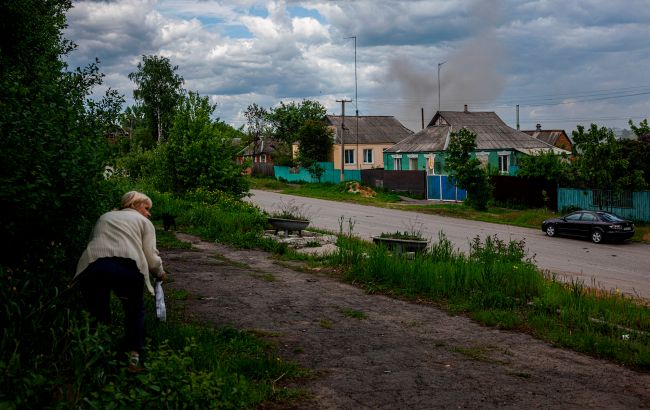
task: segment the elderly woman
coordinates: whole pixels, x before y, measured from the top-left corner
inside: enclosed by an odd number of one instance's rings
[[[100,322],[107,323],[111,322],[110,299],[111,289],[122,302],[125,315],[125,330],[126,348],[130,352],[129,371],[140,371],[140,354],[144,345],[144,307],[143,294],[145,285],[150,294],[155,294],[150,279],[150,273],[162,280],[166,276],[156,245],[156,236],[154,227],[149,219],[152,200],[144,194],[136,191],[130,191],[122,197],[120,209],[105,213],[98,220],[94,228],[90,241],[78,262],[76,274],[80,282],[83,296],[90,314]]]

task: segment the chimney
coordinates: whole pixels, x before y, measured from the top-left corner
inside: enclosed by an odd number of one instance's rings
[[[467,113],[468,113],[468,106],[466,103],[464,106],[464,112]]]
[[[538,123],[537,125],[536,123],[536,131],[540,131],[542,130],[541,126],[542,125]]]

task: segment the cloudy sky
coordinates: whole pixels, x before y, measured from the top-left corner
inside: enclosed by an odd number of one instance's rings
[[[130,0],[76,1],[68,14],[66,37],[79,46],[67,59],[72,67],[83,66],[98,57],[101,71],[106,74],[105,85],[120,91],[132,105],[133,84],[127,77],[144,55],[167,56],[185,80],[184,88],[212,98],[220,119],[236,127],[244,124],[243,112],[251,102],[268,108],[282,101],[319,100],[331,114],[341,115],[341,99],[353,100],[346,105],[346,114],[373,115],[393,115],[414,132],[421,128],[421,109],[427,123],[440,104],[441,110],[462,110],[465,103],[471,111],[496,111],[509,126],[516,127],[518,104],[521,129],[534,129],[538,122],[545,129],[574,130],[577,124],[625,128],[630,118],[636,123],[650,115],[650,0],[439,0],[368,0],[274,1],[252,0]]]

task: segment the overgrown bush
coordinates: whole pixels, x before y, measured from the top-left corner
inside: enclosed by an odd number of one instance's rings
[[[102,78],[95,63],[74,72],[68,72],[60,57],[73,48],[61,36],[70,2],[48,2],[27,0],[19,2],[2,2],[0,7],[3,23],[0,28],[0,206],[0,221],[5,239],[0,250],[0,386],[0,408],[9,402],[21,403],[51,397],[53,384],[61,381],[59,377],[77,334],[68,332],[77,321],[78,298],[66,288],[74,273],[76,262],[96,218],[113,200],[113,194],[102,178],[107,149],[103,133],[109,129],[122,98],[109,90],[104,100],[90,101],[86,99]]]

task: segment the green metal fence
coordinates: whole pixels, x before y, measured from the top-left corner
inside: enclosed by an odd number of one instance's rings
[[[650,222],[650,191],[626,192],[622,192],[618,193],[609,191],[586,189],[564,188],[558,188],[558,210],[565,210],[571,207],[583,209],[596,210],[602,209],[612,212],[622,217],[636,221]]]
[[[274,167],[275,178],[285,180],[289,182],[318,182],[318,179],[313,177],[306,168],[298,167],[274,166]],[[334,169],[332,162],[320,162],[320,164],[325,170],[320,179],[320,183],[332,183],[336,184],[341,182],[341,173],[339,169]],[[344,181],[361,181],[360,170],[345,170],[344,177]]]

